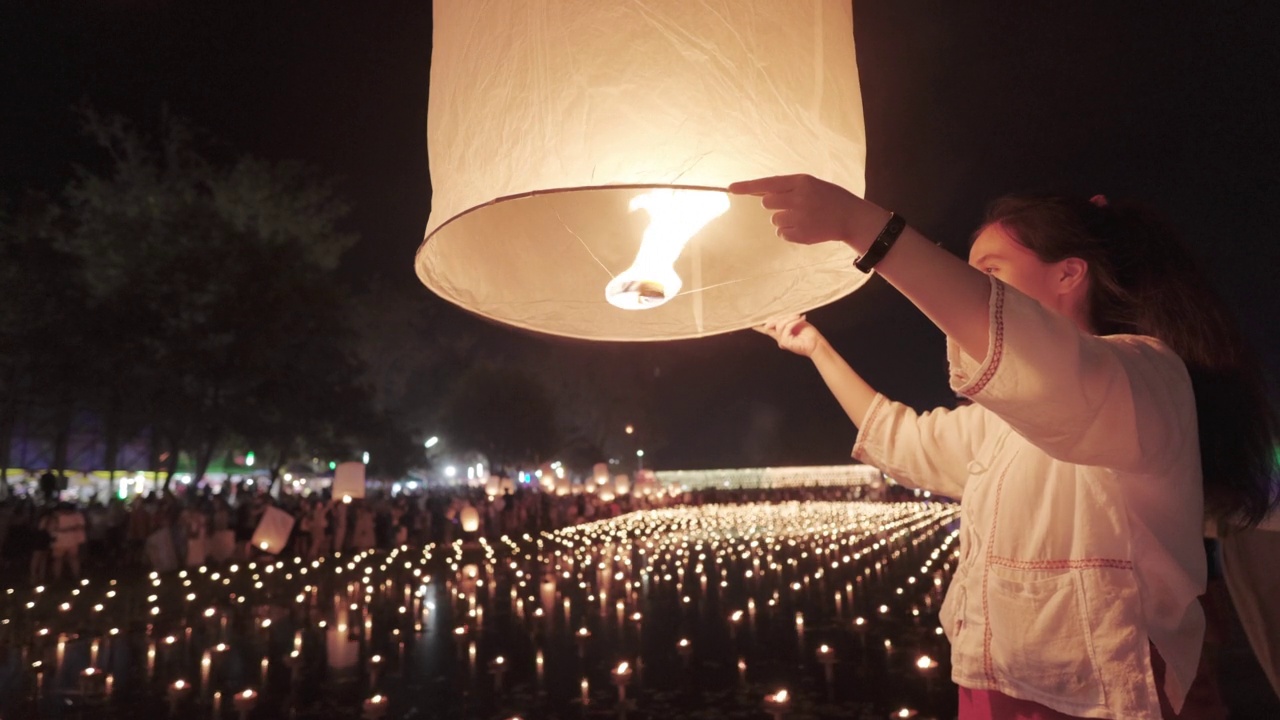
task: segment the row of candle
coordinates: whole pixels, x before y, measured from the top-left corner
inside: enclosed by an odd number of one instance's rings
[[[566,628],[572,623],[572,608],[612,610],[619,633],[629,620],[639,634],[644,615],[640,610],[655,592],[675,591],[685,605],[699,605],[710,583],[725,591],[731,584],[750,595],[746,606],[727,615],[731,635],[746,618],[748,629],[755,624],[756,598],[769,607],[816,593],[840,576],[852,577],[842,590],[825,591],[840,618],[855,611],[854,583],[865,577],[881,577],[890,563],[903,558],[935,528],[954,520],[955,507],[945,505],[842,503],[712,507],[642,512],[532,537],[505,537],[494,543],[480,542],[478,559],[464,563],[475,550],[460,543],[441,549],[445,585],[460,612],[478,631],[484,628],[486,610],[543,627],[562,611]],[[292,599],[312,627],[350,630],[361,643],[372,640],[372,607],[395,606],[412,632],[422,631],[422,621],[432,611],[423,588],[432,580],[427,563],[438,549],[428,547],[419,555],[402,548],[386,553],[333,556],[306,564],[296,558],[186,571],[162,578],[153,573],[145,602],[136,593],[133,602],[149,620],[202,618],[211,628],[205,639],[226,640],[233,608]],[[896,595],[927,586],[921,601],[927,611],[949,567],[951,533],[920,567],[919,577],[913,573]],[[86,606],[91,585],[83,584],[59,603],[41,587],[23,600],[34,610]],[[159,648],[177,642],[192,648],[190,624],[183,634],[159,640]],[[111,581],[95,604],[121,600],[117,584]],[[506,659],[499,655],[489,662],[500,689]],[[147,652],[148,678],[155,673],[157,640],[152,639]],[[208,683],[209,649],[201,654],[201,693]],[[255,622],[254,633],[270,631],[270,617]],[[691,650],[686,644],[675,651],[687,663]],[[855,631],[869,622],[860,616],[849,626]],[[261,678],[264,682],[270,658],[263,656]],[[798,618],[797,634],[803,646],[803,621]],[[540,680],[544,658],[539,650],[537,670]],[[585,655],[588,629],[578,655]],[[49,637],[47,625],[37,635]]]

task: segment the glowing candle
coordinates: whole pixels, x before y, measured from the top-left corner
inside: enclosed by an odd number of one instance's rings
[[[256,706],[258,699],[258,693],[249,687],[233,696],[233,707],[239,713],[241,720],[246,720],[249,714]]]
[[[917,660],[916,665],[923,677],[925,682],[925,691],[927,696],[932,694],[932,685],[934,672],[938,666],[937,662],[927,655],[923,655]]]
[[[612,674],[613,680],[618,690],[618,700],[620,704],[626,702],[626,687],[629,682],[632,675],[632,671],[628,662],[623,661],[613,670]]]
[[[853,624],[853,628],[859,639],[859,644],[861,648],[865,650],[866,634],[868,630],[868,626],[865,618],[859,616],[854,618]]]
[[[80,684],[80,690],[81,694],[86,696],[92,693],[94,684],[94,679],[97,672],[95,668],[88,667],[81,671]]]
[[[364,720],[378,720],[385,715],[387,707],[387,701],[386,697],[380,694],[376,694],[365,700],[362,707],[363,712],[362,716]]]
[[[681,638],[677,644],[677,650],[687,669],[692,653],[692,647],[690,641],[686,638]]]
[[[805,630],[804,617],[802,612],[796,612],[795,617],[795,623],[797,638],[797,643],[801,657],[804,657],[804,632]]]
[[[210,684],[209,684],[212,660],[212,655],[209,650],[205,650],[202,655],[200,675],[201,691],[207,695],[210,689]]]
[[[185,680],[178,679],[168,687],[167,694],[170,715],[176,715],[178,705],[182,698],[186,693],[189,687]]]
[[[828,694],[829,698],[832,698],[834,692],[833,677],[833,666],[836,661],[836,654],[833,648],[826,644],[821,644],[817,651],[817,655],[819,662],[823,665]]]
[[[764,696],[763,702],[766,712],[770,713],[774,720],[782,720],[789,705],[790,698],[788,690],[782,689],[772,694],[768,694]]]
[[[505,658],[500,655],[490,662],[490,672],[494,675],[495,681],[495,693],[501,694],[502,690],[502,681],[506,668]]]
[[[587,678],[583,677],[580,683],[580,696],[581,702],[584,706],[589,704],[589,683]]]

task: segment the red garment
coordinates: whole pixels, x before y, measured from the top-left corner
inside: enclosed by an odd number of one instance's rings
[[[959,691],[959,720],[1077,720],[1077,716],[1073,716],[1057,711],[1035,702],[1012,697],[996,691],[982,690],[973,690],[961,687]]]

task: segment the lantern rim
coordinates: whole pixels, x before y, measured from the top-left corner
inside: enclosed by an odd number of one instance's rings
[[[705,191],[731,194],[727,188],[701,185],[665,183],[623,183],[615,184],[603,183],[605,184],[568,186],[534,190],[502,196],[470,207],[457,213],[426,233],[415,254],[419,255],[434,236],[454,222],[475,212],[502,203],[540,196],[597,190],[634,190],[659,189]]]
[[[698,192],[720,193],[755,207],[761,218],[762,228],[769,227],[769,211],[760,209],[758,199],[729,192],[728,187],[687,183],[602,183],[545,188],[501,196],[471,207],[453,216],[426,234],[415,253],[415,276],[434,294],[468,313],[504,327],[514,328],[540,336],[549,336],[589,342],[638,343],[691,340],[727,334],[752,327],[769,319],[764,317],[753,323],[728,325],[711,330],[690,326],[687,330],[648,335],[619,332],[602,332],[598,326],[588,331],[577,331],[516,317],[491,313],[458,299],[448,287],[440,284],[433,271],[438,266],[428,259],[430,253],[437,252],[431,243],[440,239],[442,231],[483,210],[507,203],[533,201],[544,196],[567,196],[577,193],[621,193],[651,190],[682,190]],[[850,281],[826,285],[829,289],[820,300],[806,305],[800,310],[792,309],[779,312],[804,312],[829,305],[847,297],[864,284],[870,276],[851,270],[856,254],[846,246],[843,252],[794,268],[798,270],[825,268],[827,272],[850,270]],[[672,298],[684,296],[687,292],[681,291]]]

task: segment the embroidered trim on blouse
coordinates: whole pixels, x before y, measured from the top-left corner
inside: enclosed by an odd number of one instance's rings
[[[865,445],[864,440],[868,435],[881,409],[887,403],[887,398],[882,394],[877,394],[874,399],[865,419],[863,424],[859,429],[858,435],[851,453],[851,456],[858,460],[859,452],[863,450]]]
[[[1123,569],[1128,570],[1133,568],[1132,562],[1128,560],[1108,558],[1088,558],[1030,561],[997,556],[988,556],[988,562],[995,565],[1016,569],[1027,570],[1091,569]]]
[[[995,500],[986,550],[986,561],[983,566],[982,585],[982,605],[984,624],[983,653],[986,678],[990,688],[998,687],[993,664],[991,649],[992,638],[988,586],[990,568],[995,557],[994,547],[1003,483],[1012,463],[1011,461],[1001,473],[998,479],[995,491]]]
[[[990,331],[994,336],[994,340],[986,370],[969,389],[962,391],[965,396],[975,396],[983,390],[995,374],[1002,360],[1004,340],[1004,311],[1005,285],[994,279],[992,283],[994,296],[992,300],[991,326]]]

